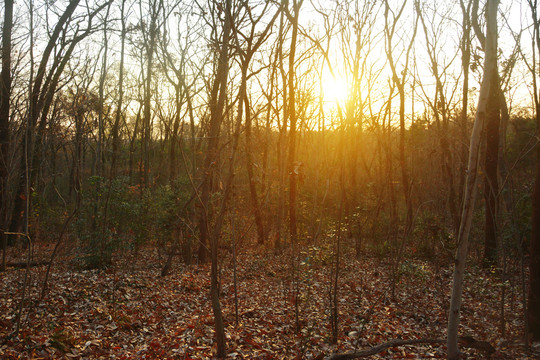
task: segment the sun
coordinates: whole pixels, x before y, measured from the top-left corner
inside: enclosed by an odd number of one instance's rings
[[[327,76],[323,76],[321,80],[321,84],[323,96],[325,102],[343,104],[347,100],[348,94],[348,84],[346,79],[342,77],[329,75]]]

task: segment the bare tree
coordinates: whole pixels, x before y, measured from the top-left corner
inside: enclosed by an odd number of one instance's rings
[[[245,137],[246,165],[248,176],[251,203],[256,225],[258,242],[264,244],[266,237],[266,232],[264,228],[262,212],[258,192],[256,186],[253,167],[252,128],[252,117],[247,89],[248,71],[253,57],[264,42],[274,23],[281,11],[277,10],[270,20],[264,27],[262,31],[258,29],[258,25],[267,14],[270,3],[265,3],[263,8],[259,14],[254,14],[254,8],[249,7],[246,2],[245,7],[249,22],[249,33],[244,34],[237,23],[234,27],[234,39],[237,51],[239,53],[241,72],[238,112],[238,122],[242,117],[245,111]]]
[[[217,357],[224,357],[226,353],[226,343],[224,325],[219,298],[218,279],[218,243],[221,226],[214,224],[214,231],[210,232],[210,225],[214,219],[210,195],[212,187],[217,175],[217,165],[219,154],[219,137],[225,112],[227,92],[227,80],[230,66],[229,61],[229,53],[233,22],[232,5],[232,0],[227,0],[224,7],[216,2],[210,2],[214,23],[210,24],[216,41],[217,59],[217,67],[210,94],[210,117],[208,143],[203,165],[203,175],[200,193],[200,200],[202,208],[199,227],[201,244],[199,254],[199,259],[204,262],[207,257],[207,245],[210,241],[211,273],[211,285],[210,294],[216,329],[217,347]],[[223,22],[220,36],[217,22]],[[223,214],[218,218],[222,221]],[[222,202],[225,203],[226,197]]]
[[[488,99],[486,118],[486,144],[484,168],[485,174],[484,180],[485,216],[484,255],[484,262],[488,265],[493,265],[497,257],[497,219],[498,211],[499,179],[498,167],[499,155],[501,107],[501,91],[498,71],[496,66],[495,71],[496,78],[493,81],[493,91],[497,91],[497,93],[491,94]],[[472,13],[472,24],[474,31],[484,50],[487,59],[487,46],[486,42],[487,35],[483,34],[478,21],[478,5],[479,1],[475,0],[473,4]],[[495,45],[497,49],[497,43]]]
[[[409,70],[410,51],[413,47],[417,29],[418,21],[418,14],[415,14],[415,18],[413,26],[413,32],[407,45],[405,51],[403,68],[399,72],[394,53],[395,50],[393,41],[400,18],[403,14],[407,4],[405,0],[395,12],[390,8],[389,1],[386,0],[384,13],[385,23],[385,46],[388,62],[392,72],[392,81],[395,85],[398,91],[400,103],[399,106],[399,121],[400,125],[399,140],[399,159],[401,170],[401,179],[406,205],[406,234],[412,229],[413,213],[413,209],[411,195],[411,185],[408,168],[406,163],[405,136],[406,132],[405,117],[405,83]]]
[[[149,24],[145,24],[141,18],[141,30],[143,35],[146,65],[144,80],[143,115],[142,120],[142,163],[144,167],[142,170],[142,179],[145,187],[149,186],[150,156],[150,148],[152,137],[152,114],[151,110],[153,70],[154,62],[154,57],[157,45],[158,34],[160,26],[158,22],[163,5],[163,0],[149,0],[148,4],[148,8],[143,10],[141,0],[140,7],[140,14],[147,13],[149,17]]]
[[[13,22],[13,0],[6,0],[4,7],[4,19],[2,31],[2,66],[0,76],[0,231],[0,235],[2,246],[2,262],[0,266],[0,271],[6,271],[6,265],[7,237],[4,233],[7,225],[7,193],[9,169],[8,170],[9,156],[9,144],[10,140],[9,127],[9,121],[11,89],[11,38]]]
[[[465,4],[464,0],[460,0],[460,5],[462,13],[462,34],[460,43],[461,57],[461,65],[463,73],[461,108],[460,120],[459,122],[462,139],[465,140],[468,136],[468,111],[469,77],[471,58],[471,8],[474,0],[468,0]],[[465,141],[462,141],[460,152],[460,157],[459,182],[457,191],[460,201],[464,188],[464,183],[467,160],[468,149]],[[459,229],[459,225],[456,230],[456,233]]]
[[[63,12],[61,12],[57,22],[50,32],[35,75],[30,81],[29,108],[26,118],[24,143],[21,144],[24,154],[21,158],[21,169],[17,189],[13,213],[10,228],[12,232],[19,233],[24,222],[28,218],[30,207],[30,197],[24,196],[29,188],[33,186],[38,172],[41,156],[42,137],[46,131],[48,115],[62,75],[77,45],[84,39],[97,30],[93,21],[97,14],[111,3],[109,1],[93,9],[88,7],[80,14],[73,15],[79,4],[80,0],[71,0]]]
[[[426,20],[427,12],[425,8],[421,8],[419,1],[415,0],[416,11],[419,15],[425,38],[427,51],[429,59],[430,70],[435,80],[435,93],[432,100],[426,97],[434,115],[439,134],[442,173],[446,183],[447,193],[447,197],[446,201],[454,227],[456,233],[459,226],[459,220],[458,207],[456,197],[455,176],[453,168],[453,160],[449,137],[451,112],[450,105],[451,96],[455,92],[450,90],[448,96],[445,81],[447,69],[452,65],[453,59],[447,64],[441,62],[437,57],[439,49],[438,38],[444,41],[443,34],[448,25],[445,19],[439,20],[432,18],[430,24],[432,29],[429,28]],[[442,15],[448,18],[448,13]],[[437,13],[433,10],[433,17]]]
[[[459,358],[458,341],[458,328],[460,317],[462,298],[464,274],[468,250],[468,243],[476,197],[480,155],[481,135],[490,112],[489,106],[491,101],[499,96],[497,61],[497,22],[498,0],[489,0],[486,9],[486,26],[485,49],[484,72],[475,120],[471,137],[466,181],[460,225],[457,240],[458,246],[453,280],[447,332],[447,339],[448,359],[453,360]]]
[[[123,106],[124,108],[124,85],[125,71],[124,67],[125,57],[125,46],[127,30],[126,21],[126,0],[121,0],[120,17],[121,26],[120,33],[121,43],[118,82],[118,97],[113,125],[111,130],[112,144],[112,153],[110,173],[110,179],[114,178],[116,175],[116,168],[120,145],[120,137],[119,133],[122,116],[125,116]]]
[[[283,8],[292,27],[291,44],[289,52],[288,65],[288,78],[287,82],[288,90],[288,104],[289,126],[288,163],[287,168],[289,176],[289,233],[293,244],[297,241],[297,218],[296,209],[297,185],[299,170],[296,160],[297,115],[296,110],[295,64],[296,48],[297,47],[299,23],[298,24],[300,9],[304,0],[292,0],[292,11],[287,7]]]
[[[535,179],[532,196],[532,211],[531,222],[532,226],[530,244],[530,268],[529,283],[528,304],[527,308],[528,314],[528,322],[529,332],[532,337],[533,342],[540,342],[540,147],[538,143],[536,145],[537,149],[536,170]],[[540,96],[536,65],[536,61],[540,56],[540,20],[538,12],[538,4],[537,0],[527,0],[531,12],[533,24],[533,37],[532,41],[533,49],[533,57],[532,68],[534,99],[536,129],[537,133],[537,142],[540,137]],[[535,53],[538,57],[536,59]]]

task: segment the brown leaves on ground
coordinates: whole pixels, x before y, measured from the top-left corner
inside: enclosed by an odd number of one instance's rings
[[[298,297],[294,296],[294,279],[289,255],[276,256],[270,252],[266,254],[245,254],[238,257],[238,322],[236,326],[232,258],[223,254],[221,277],[221,297],[228,342],[228,359],[321,359],[335,352],[369,348],[392,339],[445,338],[452,266],[436,267],[424,262],[408,260],[400,266],[401,280],[397,286],[395,302],[390,299],[390,266],[383,261],[371,258],[345,259],[340,271],[339,302],[339,340],[337,345],[330,345],[329,297],[330,269],[328,258],[304,255],[297,261]],[[160,278],[159,258],[154,258],[155,250],[148,249],[135,258],[132,254],[105,271],[76,270],[67,261],[53,268],[48,296],[42,301],[37,301],[45,267],[32,267],[28,299],[24,306],[21,330],[17,337],[10,337],[16,317],[25,270],[12,268],[1,274],[0,301],[0,358],[8,359],[210,359],[215,352],[213,319],[209,298],[209,268],[204,265],[186,267],[177,264],[169,277]],[[498,350],[491,358],[506,359],[533,359],[539,355],[525,350],[521,344],[524,326],[519,273],[501,282],[500,275],[473,266],[466,279],[461,330],[463,335],[492,344]],[[407,358],[445,358],[445,345],[416,345],[412,347],[389,348],[374,358],[400,359]],[[301,331],[295,331],[294,299],[299,301]],[[505,338],[501,334],[501,295],[504,287]],[[484,358],[481,351],[464,349],[470,358]]]

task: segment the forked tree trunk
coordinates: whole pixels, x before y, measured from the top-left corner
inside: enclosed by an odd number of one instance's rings
[[[447,332],[447,339],[448,359],[453,360],[459,358],[458,341],[458,330],[462,298],[464,273],[468,248],[468,243],[474,208],[477,193],[478,171],[482,130],[489,114],[488,107],[493,98],[499,95],[497,67],[497,18],[498,0],[488,0],[486,9],[487,27],[485,43],[485,55],[484,74],[481,86],[476,116],[472,132],[470,144],[468,164],[460,226],[457,239],[458,245],[453,280]]]

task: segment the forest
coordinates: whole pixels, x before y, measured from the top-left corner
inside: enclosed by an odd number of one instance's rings
[[[540,353],[540,21],[537,0],[5,0],[0,4],[1,50],[0,93],[0,358],[5,359],[405,359],[539,359]]]

